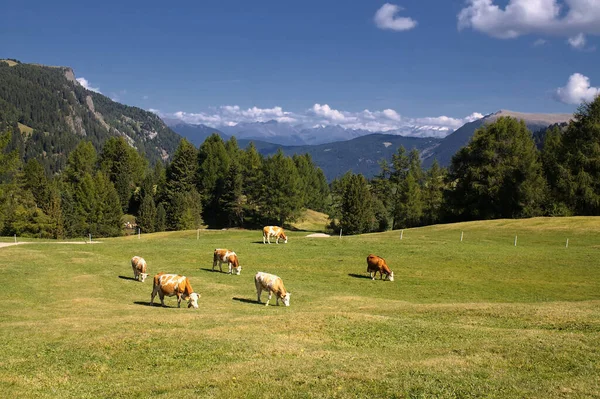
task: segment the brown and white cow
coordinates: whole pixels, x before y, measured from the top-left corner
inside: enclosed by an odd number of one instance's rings
[[[231,251],[227,249],[215,249],[213,259],[213,271],[214,271],[218,261],[220,270],[222,273],[222,263],[228,263],[228,274],[232,274],[232,270],[235,270],[235,275],[240,275],[242,267],[239,264],[239,260],[235,252]]]
[[[138,256],[134,256],[131,260],[131,263],[134,275],[134,279],[139,281],[141,277],[141,281],[144,282],[148,275],[146,272],[147,271],[147,267],[146,262],[142,257]]]
[[[265,226],[263,229],[263,244],[265,244],[265,239],[270,245],[270,237],[276,237],[276,244],[278,244],[279,238],[283,239],[286,244],[288,240],[282,228],[277,226]]]
[[[165,306],[164,301],[164,296],[177,296],[178,307],[180,307],[181,299],[188,300],[188,307],[198,308],[198,299],[201,295],[194,292],[187,277],[175,274],[166,274],[162,272],[154,276],[153,289],[151,296],[151,304],[152,304],[157,293],[161,301],[162,306]]]
[[[370,277],[374,280],[376,276],[377,272],[379,272],[382,280],[385,273],[386,275],[386,279],[389,279],[389,281],[394,281],[394,273],[390,269],[386,263],[384,259],[376,255],[370,254],[367,258],[367,271],[370,275]]]
[[[290,297],[291,293],[287,292],[280,277],[275,275],[262,272],[258,272],[255,276],[255,286],[256,286],[258,302],[261,303],[261,296],[262,290],[266,290],[269,294],[268,299],[265,305],[268,306],[272,296],[272,293],[275,293],[277,299],[275,304],[279,305],[280,298],[286,307],[290,305]]]

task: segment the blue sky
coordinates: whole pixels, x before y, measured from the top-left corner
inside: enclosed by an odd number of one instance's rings
[[[402,121],[456,125],[475,113],[490,113],[504,108],[523,112],[574,112],[579,101],[593,98],[600,83],[598,40],[600,33],[600,1],[578,0],[485,0],[318,1],[270,1],[207,0],[191,2],[107,1],[88,4],[72,1],[28,1],[3,3],[0,31],[0,58],[15,58],[24,62],[71,66],[78,77],[86,79],[88,85],[121,102],[194,122],[218,125],[243,121],[275,119],[280,121],[338,123],[347,127],[391,126]]]

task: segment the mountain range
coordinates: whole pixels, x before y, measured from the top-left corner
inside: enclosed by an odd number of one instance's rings
[[[381,134],[428,138],[445,136],[448,132],[446,128],[426,125],[407,125],[400,129],[377,132],[361,129],[353,129],[345,128],[339,125],[321,125],[310,127],[271,120],[266,122],[244,122],[231,126],[212,127],[202,124],[189,124],[177,119],[164,118],[165,123],[170,127],[190,140],[194,143],[201,143],[208,132],[217,132],[224,137],[234,136],[239,140],[260,140],[284,146],[317,145],[340,141],[345,141],[375,133]]]
[[[211,134],[217,133],[225,140],[234,135],[241,147],[246,147],[251,140],[261,154],[268,156],[280,149],[287,155],[309,153],[317,166],[321,167],[329,181],[340,176],[349,170],[355,173],[361,173],[367,177],[375,176],[380,170],[378,163],[381,159],[391,160],[391,156],[402,145],[408,151],[415,148],[420,152],[424,167],[429,168],[435,159],[442,166],[449,166],[453,155],[470,140],[476,130],[487,123],[491,123],[503,116],[524,120],[530,131],[535,132],[554,124],[566,123],[572,118],[572,114],[532,114],[501,110],[475,121],[467,123],[444,138],[404,136],[387,132],[374,133],[369,131],[345,129],[339,126],[320,127],[302,130],[302,136],[287,137],[294,126],[274,121],[268,122],[245,123],[225,129],[218,129],[203,125],[191,125],[178,120],[170,120],[166,121],[174,130],[198,146]],[[314,138],[311,142],[328,141],[320,144],[289,145],[284,143],[303,141],[310,137]]]
[[[90,140],[98,152],[109,137],[124,137],[129,144],[137,149],[152,163],[169,160],[183,135],[197,147],[211,134],[216,133],[226,140],[235,135],[240,146],[245,147],[252,141],[262,154],[268,156],[281,149],[287,155],[309,153],[317,166],[321,167],[329,181],[349,171],[371,177],[378,173],[380,159],[391,160],[391,156],[403,145],[408,152],[415,147],[420,152],[424,167],[429,167],[435,158],[443,166],[448,166],[453,155],[470,140],[476,129],[504,115],[524,120],[531,132],[540,131],[554,124],[567,123],[573,116],[569,114],[528,114],[502,110],[466,124],[443,138],[438,138],[443,133],[430,126],[409,126],[397,131],[377,132],[344,128],[340,126],[323,126],[307,127],[274,121],[245,123],[216,128],[208,126],[187,124],[179,120],[163,120],[152,112],[118,103],[100,93],[88,90],[78,83],[71,68],[23,64],[13,60],[0,60],[0,132],[7,129],[19,134],[13,135],[14,146],[18,147],[25,159],[34,158],[39,159],[50,173],[60,171],[64,166],[69,153],[82,140]]]

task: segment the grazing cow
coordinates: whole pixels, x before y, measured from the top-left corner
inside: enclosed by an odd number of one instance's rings
[[[379,272],[382,280],[383,278],[383,274],[386,274],[386,279],[389,279],[389,281],[394,281],[394,273],[390,269],[386,263],[384,259],[376,255],[370,254],[367,258],[367,271],[370,275],[370,277],[374,280],[376,276],[377,272]]]
[[[268,306],[272,296],[272,293],[275,293],[277,299],[275,304],[279,305],[279,299],[281,299],[285,306],[290,306],[290,297],[291,293],[287,292],[280,277],[275,275],[262,272],[258,272],[255,276],[255,286],[256,286],[258,302],[261,303],[261,294],[263,289],[268,291],[269,294],[268,299],[265,305]]]
[[[180,307],[181,299],[188,300],[188,307],[198,308],[198,299],[201,295],[194,292],[187,277],[175,274],[166,274],[162,272],[154,276],[153,289],[151,296],[151,304],[152,304],[157,293],[158,293],[162,306],[165,306],[164,301],[164,296],[177,296],[178,307]]]
[[[279,238],[283,239],[286,244],[288,240],[283,230],[281,227],[273,226],[265,226],[263,229],[263,244],[265,244],[265,239],[270,245],[270,237],[276,237],[276,244],[278,244]]]
[[[134,279],[139,281],[141,277],[141,281],[144,282],[148,275],[146,272],[147,267],[146,262],[143,258],[138,256],[134,256],[131,260],[131,263],[134,275]]]
[[[236,275],[240,275],[242,269],[239,263],[236,253],[227,249],[215,249],[213,259],[213,271],[214,271],[218,261],[220,270],[222,273],[222,263],[228,263],[229,268],[228,270],[228,274],[232,274],[232,269],[234,269]]]

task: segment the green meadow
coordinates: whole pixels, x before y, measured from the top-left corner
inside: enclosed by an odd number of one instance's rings
[[[349,237],[307,238],[308,231],[290,231],[288,244],[263,245],[261,232],[237,230],[177,232],[104,239],[98,244],[63,244],[43,242],[0,248],[0,266],[3,290],[0,299],[0,391],[5,397],[26,398],[459,398],[600,398],[600,218],[538,218],[525,220],[503,220],[423,227],[398,231]],[[177,308],[175,297],[164,299],[167,307],[149,306],[153,275],[161,271],[187,275],[195,291],[200,293],[199,309]],[[291,294],[291,307],[257,305],[253,277],[258,270],[278,274]],[[240,277],[212,272],[212,251],[218,247],[236,250],[243,269]],[[384,257],[396,276],[394,282],[367,279],[365,258],[370,252]],[[133,280],[130,260],[135,254],[146,258],[150,276],[144,284]]]

